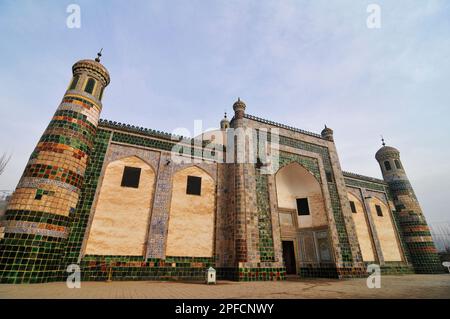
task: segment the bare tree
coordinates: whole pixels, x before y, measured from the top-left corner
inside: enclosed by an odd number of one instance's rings
[[[3,153],[0,157],[0,176],[3,173],[11,157],[11,155],[8,156],[6,153]]]

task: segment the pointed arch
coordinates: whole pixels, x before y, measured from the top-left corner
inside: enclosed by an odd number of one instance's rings
[[[277,172],[277,173],[282,169],[291,165],[298,165],[303,169],[314,177],[319,184],[321,184],[321,182],[320,178],[313,173],[315,172],[313,172],[306,167],[300,162],[296,160],[292,160],[292,161],[284,163],[281,163],[281,164]]]
[[[215,180],[215,177],[209,172],[204,168],[199,165],[195,164],[192,165],[184,166],[183,166],[178,169],[174,170],[174,174],[181,172],[184,170],[192,168],[195,168],[201,171],[205,174],[209,176],[212,180]]]
[[[299,228],[304,228],[328,225],[328,221],[325,206],[324,198],[321,185],[315,176],[301,164],[294,161],[280,168],[275,175],[277,199],[278,208],[286,210],[293,210],[297,211],[298,223]],[[309,214],[304,214],[298,211],[298,200],[308,203]]]
[[[153,196],[155,187],[156,175],[154,169],[145,161],[138,157],[133,155],[112,161],[106,167],[95,210],[85,252],[86,254],[105,255],[131,255],[142,256],[144,255]],[[125,167],[130,167],[139,171],[138,183],[137,187],[130,187],[122,186],[122,184]]]
[[[131,154],[133,155],[127,154],[127,155],[119,156],[114,158],[114,160],[110,161],[108,164],[108,166],[112,163],[117,161],[130,162],[130,160],[135,162],[139,162],[140,161],[146,164],[152,171],[156,176],[156,169],[152,163],[147,159],[137,154]]]

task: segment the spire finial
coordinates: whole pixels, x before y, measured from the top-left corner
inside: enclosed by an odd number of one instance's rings
[[[95,60],[96,62],[100,62],[100,57],[102,56],[102,52],[103,48],[101,48],[101,49],[97,54],[97,58]]]
[[[224,112],[224,118],[227,118],[227,112]]]
[[[385,142],[383,135],[381,135],[382,146],[385,146],[386,145]]]
[[[327,126],[327,125],[325,124],[324,126],[326,130]]]

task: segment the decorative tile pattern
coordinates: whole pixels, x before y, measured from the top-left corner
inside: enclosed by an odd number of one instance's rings
[[[78,263],[80,257],[82,245],[90,215],[98,184],[110,138],[112,133],[109,131],[99,129],[94,142],[93,151],[91,155],[89,165],[86,170],[84,183],[81,191],[81,195],[77,207],[73,210],[69,216],[71,221],[70,228],[70,233],[65,250],[65,254],[62,269],[63,272],[68,264]]]
[[[260,173],[258,169],[257,169],[255,174],[256,178],[256,191],[258,214],[259,242],[259,248],[260,258],[261,262],[275,261],[274,249],[274,245],[272,235],[272,231],[271,216],[269,199],[268,186],[268,176]]]

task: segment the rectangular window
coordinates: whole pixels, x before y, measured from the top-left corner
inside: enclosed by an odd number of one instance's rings
[[[331,172],[326,172],[326,178],[328,183],[332,183],[333,181],[333,176]]]
[[[391,165],[389,161],[385,161],[384,164],[386,171],[392,170],[391,169]]]
[[[296,199],[297,207],[297,212],[299,216],[310,215],[308,200],[307,198],[298,198]]]
[[[71,90],[75,89],[79,79],[79,77],[77,74],[73,79],[69,89]]]
[[[201,195],[201,177],[193,176],[188,176],[187,179],[186,194],[195,195]]]
[[[138,168],[125,166],[124,169],[121,184],[122,187],[128,187],[137,188],[139,187],[139,183],[141,171],[141,168]]]
[[[382,216],[383,216],[382,210],[380,206],[379,205],[375,205],[377,215],[381,217]]]
[[[354,201],[350,201],[350,205],[352,213],[356,213],[356,209]]]
[[[87,81],[84,91],[90,94],[92,94],[95,86],[95,80],[91,78],[90,77]]]

